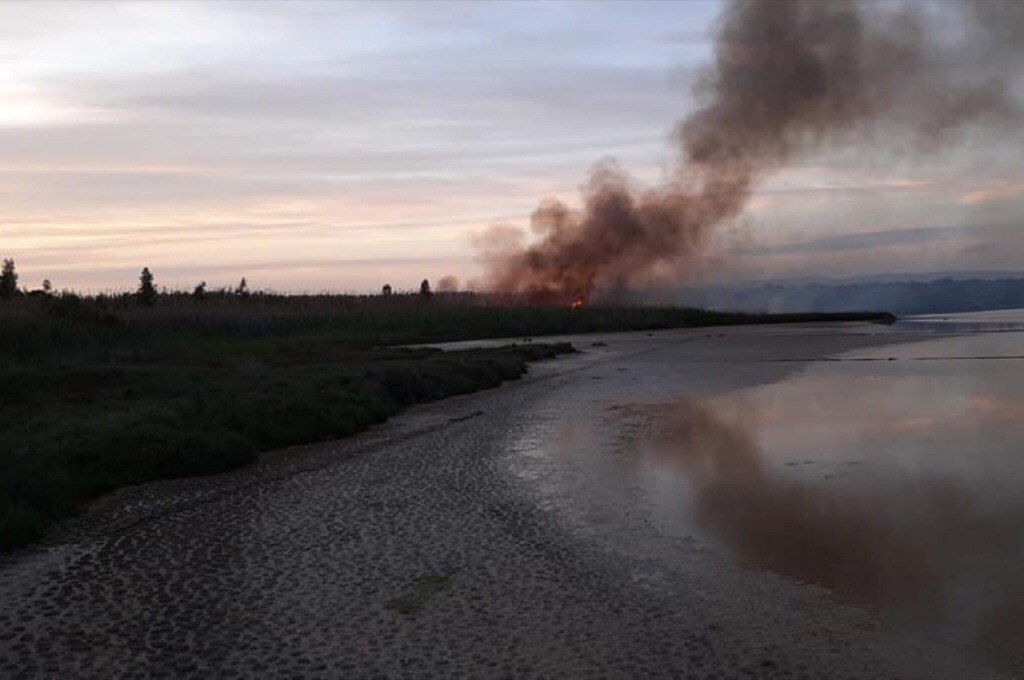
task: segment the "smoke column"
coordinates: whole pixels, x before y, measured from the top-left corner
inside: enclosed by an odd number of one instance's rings
[[[705,68],[693,91],[701,107],[677,124],[674,134],[681,160],[669,184],[641,190],[613,163],[598,164],[585,187],[582,208],[575,210],[555,199],[544,200],[531,217],[535,241],[526,246],[522,235],[498,225],[477,239],[489,287],[497,293],[525,296],[533,302],[561,304],[586,299],[596,290],[638,285],[664,265],[677,263],[699,252],[715,226],[739,215],[759,182],[797,157],[827,142],[874,138],[876,121],[902,131],[920,151],[940,146],[953,130],[971,121],[1018,122],[1021,112],[1003,75],[1013,73],[1021,54],[1024,2],[991,0],[950,4],[858,2],[854,0],[734,0],[726,5],[717,27],[714,61]]]

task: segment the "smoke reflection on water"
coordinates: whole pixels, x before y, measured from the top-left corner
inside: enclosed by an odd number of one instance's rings
[[[1024,389],[1015,373],[987,366],[982,380],[974,369],[953,376],[916,368],[910,374],[870,375],[859,369],[806,375],[795,380],[701,402],[684,399],[661,405],[623,405],[612,409],[624,422],[643,425],[645,462],[687,488],[678,498],[699,531],[725,547],[739,564],[826,586],[842,601],[875,606],[903,622],[955,636],[974,651],[1010,660],[1024,649],[1024,469]]]

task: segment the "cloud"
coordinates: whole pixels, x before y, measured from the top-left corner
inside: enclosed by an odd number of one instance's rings
[[[973,205],[1024,197],[1024,182],[999,182],[992,186],[986,188],[974,190],[963,194],[956,200],[961,205]]]
[[[964,232],[960,229],[931,227],[898,229],[829,236],[808,241],[772,248],[771,252],[782,255],[810,253],[855,251],[901,245],[908,245],[941,241],[953,241],[962,239]]]

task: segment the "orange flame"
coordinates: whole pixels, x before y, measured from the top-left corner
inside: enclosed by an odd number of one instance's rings
[[[571,301],[570,306],[573,310],[584,306],[584,301],[582,298],[578,298]]]

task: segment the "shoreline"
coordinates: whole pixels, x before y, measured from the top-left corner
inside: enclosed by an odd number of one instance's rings
[[[418,406],[356,437],[277,451],[241,471],[129,488],[97,510],[96,521],[0,567],[0,592],[28,631],[52,630],[48,638],[66,652],[55,669],[81,677],[196,663],[200,673],[290,671],[323,678],[344,674],[404,676],[416,669],[475,676],[578,674],[698,675],[717,669],[780,677],[922,677],[922,669],[948,669],[946,654],[928,643],[891,640],[864,609],[836,604],[822,587],[799,584],[786,577],[738,568],[708,542],[658,531],[634,511],[610,521],[606,512],[633,502],[617,501],[595,515],[586,503],[602,502],[605,484],[572,482],[579,465],[616,461],[585,444],[582,458],[550,448],[574,441],[556,435],[561,424],[591,422],[596,428],[610,425],[605,404],[662,402],[680,393],[702,398],[785,382],[815,366],[847,366],[828,357],[936,338],[883,326],[835,324],[712,332],[693,329],[587,337],[580,353],[533,365],[525,379],[485,391]],[[0,661],[32,662],[36,639],[20,636],[0,644]],[[72,651],[79,618],[101,633],[88,657]],[[89,599],[96,581],[118,583],[115,597]],[[166,606],[191,621],[187,631],[165,617]],[[52,594],[55,585],[66,589],[54,620]],[[122,652],[146,640],[133,657]],[[160,570],[159,593],[150,575]],[[997,677],[967,671],[961,677]],[[633,477],[615,473],[607,481]]]

